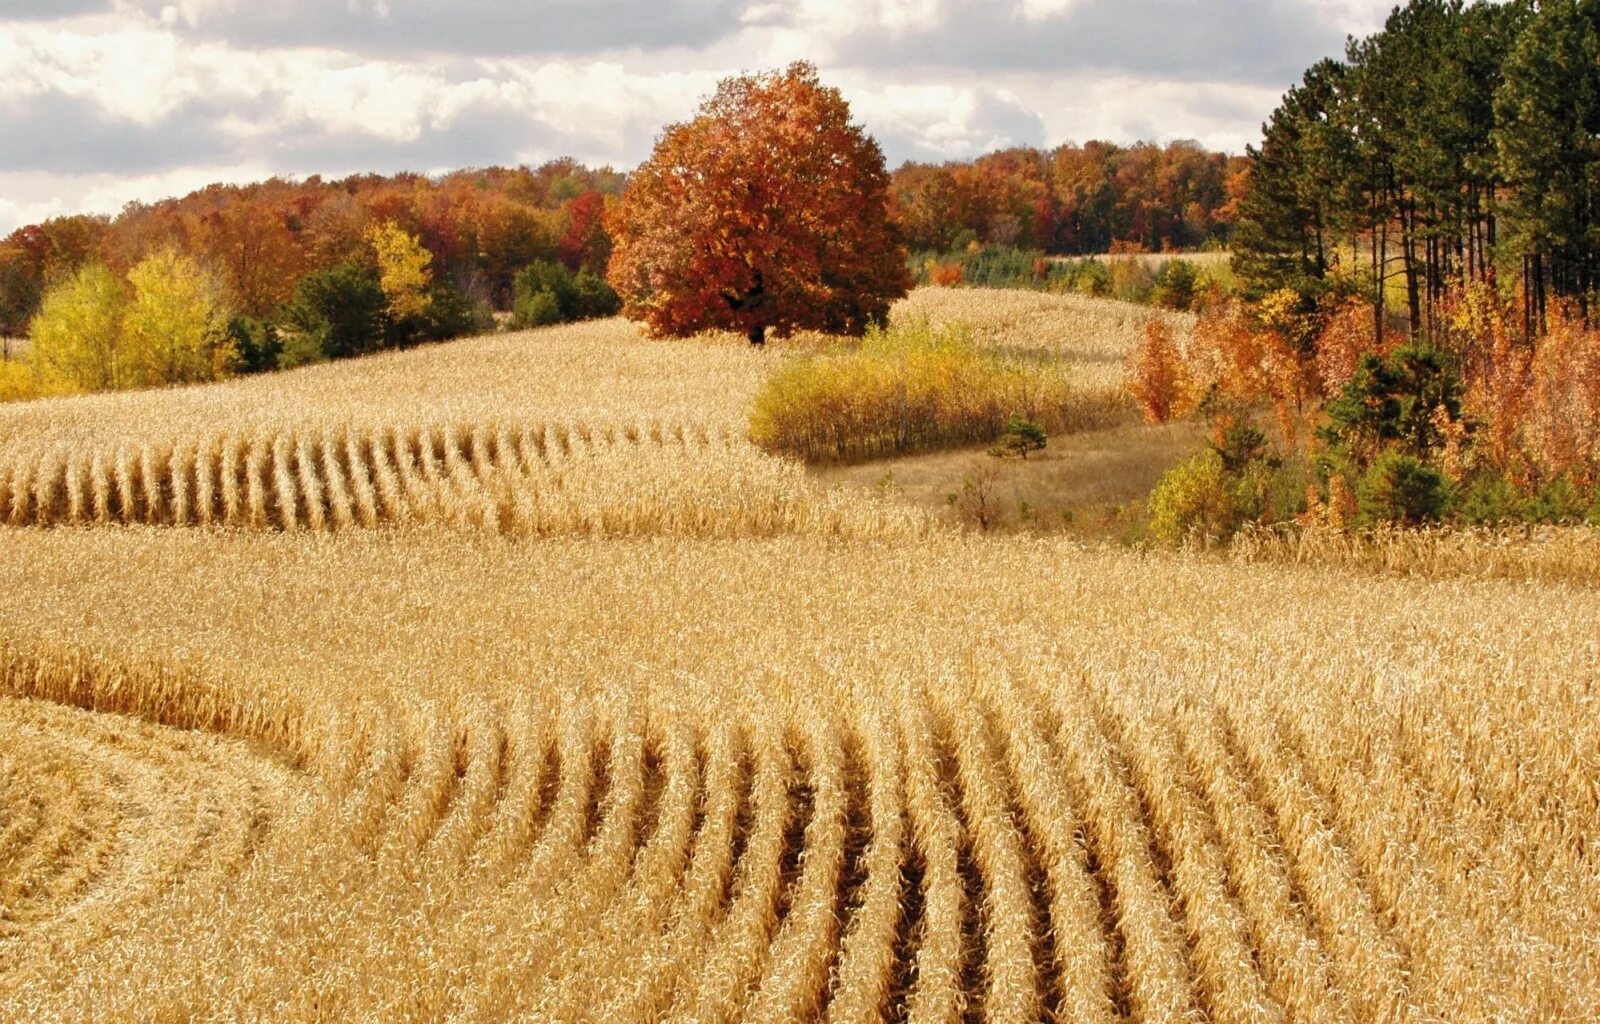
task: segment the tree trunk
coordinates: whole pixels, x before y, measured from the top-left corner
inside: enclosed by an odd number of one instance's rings
[[[750,345],[757,347],[763,347],[765,342],[767,329],[765,325],[757,325],[750,328],[747,335]]]

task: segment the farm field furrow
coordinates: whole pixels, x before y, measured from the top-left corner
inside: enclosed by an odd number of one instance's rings
[[[1600,589],[1463,541],[1389,540],[1416,577],[1370,574],[1369,554],[1333,548],[1300,568],[1260,536],[1233,558],[1088,547],[1058,536],[968,534],[913,500],[765,455],[744,438],[746,407],[770,367],[819,343],[805,337],[753,354],[735,338],[661,344],[611,322],[483,339],[222,385],[24,404],[0,410],[0,1021],[570,1021],[1107,1022],[1590,1022],[1600,1010],[1600,790]],[[1113,401],[1122,359],[1150,312],[1076,297],[957,290],[917,291],[893,315],[970,322],[977,343],[1066,362],[1075,385]],[[1122,427],[1059,449],[1067,461],[1126,440]]]
[[[1600,921],[1591,861],[1595,795],[1572,784],[1594,773],[1600,607],[1588,591],[1499,582],[1374,581],[1185,558],[1086,550],[1061,541],[929,536],[913,561],[898,541],[519,540],[441,530],[309,535],[150,528],[7,531],[0,580],[17,599],[3,610],[7,737],[27,737],[43,708],[72,737],[69,762],[102,764],[123,734],[181,738],[161,760],[202,788],[259,779],[237,805],[276,808],[253,825],[174,825],[136,845],[60,864],[62,908],[8,913],[0,1010],[41,1020],[136,1019],[148,1008],[216,1019],[271,1003],[284,1018],[507,1019],[525,1013],[592,1019],[1013,1019],[1067,1011],[1089,1019],[1498,1020],[1510,1009],[1550,1020],[1584,1020],[1596,1006]],[[120,837],[102,780],[42,787],[32,812],[14,780],[29,770],[60,774],[64,761],[8,741],[6,863],[55,849],[51,802]],[[1500,833],[1472,839],[1507,746],[1560,803],[1503,806]],[[1424,927],[1395,901],[1424,880],[1457,897]],[[1399,859],[1367,838],[1430,821],[1448,831],[1413,838],[1417,860]],[[1463,944],[1519,949],[1514,983],[1497,962],[1459,959]],[[139,879],[128,899],[94,898],[120,864]],[[1480,741],[1441,759],[1444,725]],[[1445,649],[1422,622],[1463,622]],[[79,953],[70,972],[51,957],[68,935]],[[1423,785],[1455,761],[1463,786]],[[221,756],[251,743],[250,773]],[[1337,770],[1332,750],[1373,752]],[[1539,716],[1505,713],[1535,699]],[[1137,649],[1118,639],[1139,621]]]

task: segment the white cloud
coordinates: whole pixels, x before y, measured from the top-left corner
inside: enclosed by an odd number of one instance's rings
[[[1021,0],[1018,10],[1024,20],[1030,22],[1043,21],[1063,15],[1070,9],[1077,0]]]
[[[217,182],[243,182],[263,180],[275,172],[264,164],[242,163],[233,165],[185,167],[152,174],[130,176],[112,171],[72,175],[0,172],[0,218],[0,237],[17,227],[54,216],[77,213],[115,214],[131,201],[151,202],[192,191]]]
[[[537,41],[526,3],[489,0],[114,0],[109,11],[38,21],[0,19],[0,127],[34,140],[0,155],[0,226],[79,208],[113,212],[129,198],[154,198],[224,179],[536,161],[562,155],[627,167],[645,157],[661,126],[689,116],[722,75],[810,58],[851,99],[856,118],[878,137],[891,160],[966,158],[995,148],[1076,140],[1192,137],[1209,146],[1237,150],[1250,141],[1308,54],[1337,53],[1344,32],[1364,33],[1380,25],[1389,0],[1255,0],[1217,12],[1198,0],[1137,0],[1148,25],[1127,26],[1120,0],[592,0],[562,0],[542,15],[571,14],[551,31],[575,27],[567,43]],[[1195,64],[1192,22],[1245,40]]]
[[[394,64],[369,62],[346,67],[317,67],[313,61],[306,67],[290,81],[281,83],[281,108],[287,120],[306,120],[327,131],[370,135],[399,142],[418,139],[437,105],[443,102],[452,87],[437,73]]]
[[[929,160],[949,160],[1020,145],[1038,145],[1044,143],[1044,123],[1010,90],[937,84],[874,86],[867,80],[858,80],[844,89],[857,119],[869,125],[893,156]]]

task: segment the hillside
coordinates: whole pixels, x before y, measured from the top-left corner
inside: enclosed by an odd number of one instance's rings
[[[1594,868],[1600,591],[1592,586],[1414,579],[1110,548],[1024,535],[981,536],[866,487],[831,488],[743,440],[743,406],[784,349],[755,354],[737,339],[655,343],[608,322],[455,343],[221,385],[21,404],[1,410],[0,737],[0,1018],[36,1020],[793,1020],[1180,1021],[1592,1019],[1600,1010],[1600,888]],[[1148,311],[1073,297],[919,291],[895,315],[968,318],[984,343],[1068,355],[1087,390],[1111,388]]]

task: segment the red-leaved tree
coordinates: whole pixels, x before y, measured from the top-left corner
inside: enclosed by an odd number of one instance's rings
[[[805,329],[853,335],[886,318],[891,302],[907,293],[911,282],[905,254],[888,219],[888,177],[880,147],[850,118],[848,104],[836,89],[821,85],[815,66],[798,62],[784,71],[725,79],[693,120],[666,128],[650,159],[633,175],[610,227],[615,245],[607,276],[624,301],[623,315],[643,322],[655,336],[685,336],[709,329],[734,330],[760,346],[770,332],[780,337]]]

